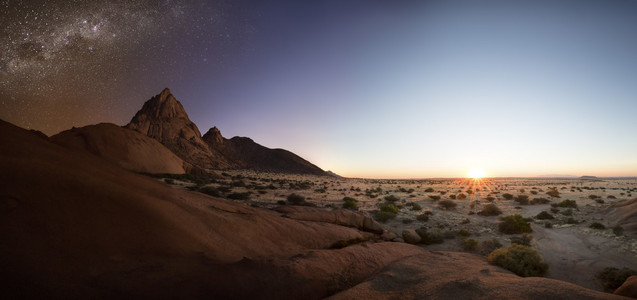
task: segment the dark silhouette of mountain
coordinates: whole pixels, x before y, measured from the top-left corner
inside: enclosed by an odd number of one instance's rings
[[[248,138],[240,137],[225,139],[216,127],[212,128],[202,137],[197,127],[189,118],[181,103],[171,94],[170,90],[166,88],[159,94],[148,100],[125,127],[139,132],[157,140],[186,162],[203,169],[251,169],[276,172],[308,174],[325,175],[323,170],[291,152],[281,149],[271,149],[258,144]]]
[[[271,149],[261,145],[246,137],[234,137],[230,139],[224,138],[216,127],[212,127],[202,138],[208,144],[211,149],[215,149],[221,153],[229,160],[244,168],[264,171],[306,174],[327,175],[323,170],[295,154],[289,151],[282,149]]]
[[[585,175],[580,177],[578,178],[580,179],[598,179],[598,177],[594,176]]]

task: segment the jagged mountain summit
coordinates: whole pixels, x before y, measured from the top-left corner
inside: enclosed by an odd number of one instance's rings
[[[326,175],[326,173],[318,167],[291,152],[281,149],[271,149],[258,144],[252,140],[244,137],[224,138],[216,127],[212,128],[202,137],[198,128],[189,118],[183,106],[172,94],[167,87],[159,94],[146,101],[141,109],[125,127],[139,132],[157,140],[190,165],[190,169],[252,169],[264,171],[307,174]]]

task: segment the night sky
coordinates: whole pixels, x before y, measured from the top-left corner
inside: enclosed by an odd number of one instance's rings
[[[0,24],[0,118],[23,127],[40,130],[50,135],[69,128],[104,122],[125,125],[145,101],[168,86],[203,133],[216,125],[225,137],[248,136],[265,146],[289,149],[321,167],[346,176],[377,177],[457,177],[474,167],[484,168],[489,176],[531,176],[553,174],[614,176],[637,175],[637,1],[451,1],[444,1],[230,1],[1,1]]]

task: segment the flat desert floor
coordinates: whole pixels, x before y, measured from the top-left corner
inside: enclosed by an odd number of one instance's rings
[[[637,270],[637,234],[633,232],[621,232],[615,227],[614,220],[604,219],[604,212],[608,206],[620,201],[637,197],[637,179],[546,179],[542,178],[462,179],[388,180],[359,179],[271,173],[241,170],[237,171],[218,171],[224,178],[196,184],[184,178],[161,178],[176,188],[188,188],[208,191],[215,195],[234,199],[247,205],[269,208],[290,204],[286,197],[294,193],[305,198],[304,204],[330,208],[343,207],[345,197],[356,199],[356,209],[375,217],[381,204],[390,203],[398,209],[396,216],[382,223],[385,229],[396,234],[395,241],[401,241],[402,230],[424,228],[445,238],[442,243],[422,246],[430,250],[468,251],[463,249],[463,240],[470,238],[477,240],[480,245],[496,241],[505,248],[514,239],[526,239],[529,245],[540,252],[543,258],[550,266],[548,277],[573,283],[589,288],[602,291],[601,283],[594,275],[607,267],[628,268]],[[498,231],[499,217],[517,213],[530,220],[533,231],[529,242],[528,236],[503,234]],[[490,203],[496,206],[503,212],[498,216],[485,216],[479,212]],[[470,251],[486,256],[491,249],[478,248]],[[596,229],[589,227],[594,223],[601,223],[606,229]],[[540,212],[545,212],[553,219],[539,218]],[[553,197],[546,193],[553,190]]]

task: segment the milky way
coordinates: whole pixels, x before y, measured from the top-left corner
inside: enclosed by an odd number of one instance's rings
[[[179,75],[180,65],[194,62],[219,63],[215,58],[208,62],[208,56],[219,52],[230,37],[236,35],[225,22],[224,12],[227,8],[223,5],[194,4],[176,1],[2,1],[0,48],[2,53],[0,60],[0,118],[28,127],[54,133],[74,125],[83,125],[101,120],[121,120],[122,111],[128,112],[140,103],[129,103],[122,98],[139,97],[148,97],[148,91],[142,92],[138,87],[159,82],[166,82]]]

